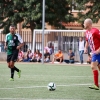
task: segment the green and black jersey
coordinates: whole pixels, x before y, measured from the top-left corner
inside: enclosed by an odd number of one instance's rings
[[[18,43],[23,43],[23,41],[20,35],[16,33],[17,34],[11,35],[13,34],[9,33],[6,35],[5,43],[6,41],[7,47],[7,55],[9,55],[13,54],[13,53],[16,49],[16,47],[20,44]]]

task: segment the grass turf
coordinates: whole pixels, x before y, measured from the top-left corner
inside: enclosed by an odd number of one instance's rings
[[[92,90],[87,87],[92,84],[93,84],[93,79],[91,69],[90,67],[85,65],[85,66],[68,65],[44,64],[37,64],[29,63],[31,64],[25,63],[16,63],[16,67],[17,67],[22,70],[21,78],[19,78],[18,79],[17,74],[15,71],[14,81],[9,81],[10,75],[10,69],[8,68],[6,63],[0,63],[0,100],[38,100],[36,99],[43,100],[55,100],[53,99],[60,100],[99,100],[100,94],[100,90]],[[47,88],[47,86],[49,82],[53,82],[55,83],[57,88],[56,89],[55,91],[49,91]]]

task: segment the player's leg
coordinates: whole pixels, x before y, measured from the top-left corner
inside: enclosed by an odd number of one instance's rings
[[[10,65],[11,71],[11,76],[10,80],[14,80],[14,65],[12,61],[10,61]]]
[[[8,62],[8,67],[9,67],[11,71],[11,76],[9,80],[12,81],[14,81],[14,70],[15,69],[11,68],[10,67],[10,62]]]
[[[14,71],[12,67],[11,69],[10,62],[12,55],[7,55],[7,60],[8,68],[10,68],[11,72],[11,76],[9,80],[12,81],[14,81]]]
[[[100,64],[98,64],[98,68],[100,72]]]
[[[63,57],[60,58],[60,63],[64,62],[63,61]]]
[[[98,70],[98,63],[97,58],[98,60],[98,55],[93,55],[92,57],[91,68],[93,72],[94,85],[95,86],[91,86],[88,88],[99,90],[99,86],[98,79],[99,75]]]
[[[98,66],[97,68],[98,62],[93,62],[92,61],[91,66],[93,72],[94,78],[94,84],[99,87],[98,82]]]
[[[20,79],[21,75],[21,70],[19,70],[16,66],[15,68],[15,63],[17,60],[18,55],[18,51],[17,51],[13,53],[10,63],[10,65],[14,70],[15,71],[19,72],[18,73],[18,76]]]

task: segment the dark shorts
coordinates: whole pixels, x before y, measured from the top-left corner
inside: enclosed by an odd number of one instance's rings
[[[60,60],[61,59],[56,59],[56,61],[60,62]],[[61,62],[63,62],[63,58],[62,61]]]
[[[18,57],[18,50],[16,50],[12,53],[14,54],[8,55],[7,56],[7,62],[14,61],[12,62],[16,62]]]

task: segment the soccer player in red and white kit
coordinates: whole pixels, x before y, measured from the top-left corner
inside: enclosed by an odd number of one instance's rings
[[[90,46],[92,53],[91,68],[93,72],[94,84],[93,86],[89,86],[90,90],[91,89],[99,90],[99,85],[98,80],[99,74],[98,69],[100,69],[99,67],[100,61],[100,33],[98,29],[97,28],[93,28],[92,25],[92,20],[90,18],[86,18],[88,19],[85,19],[84,23],[84,27],[87,31],[85,33],[86,41],[85,48],[84,52],[87,53],[87,49],[89,45]]]

